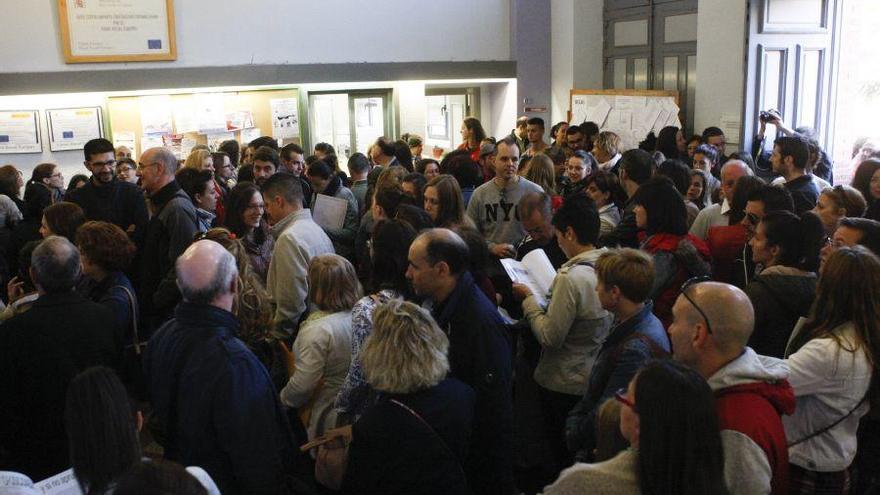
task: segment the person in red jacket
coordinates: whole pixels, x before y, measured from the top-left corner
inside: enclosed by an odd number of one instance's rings
[[[707,276],[710,272],[710,258],[709,249],[703,241],[689,234],[687,226],[687,213],[683,197],[668,178],[658,176],[641,185],[634,196],[636,224],[640,231],[641,249],[652,256],[656,275],[649,298],[654,300],[654,313],[667,329],[672,321],[672,307],[680,292],[680,288],[685,281],[696,276]]]
[[[793,414],[795,407],[794,391],[788,381],[789,369],[783,360],[759,355],[745,345],[754,327],[754,313],[748,296],[735,286],[716,282],[703,282],[684,286],[672,309],[674,321],[668,330],[672,344],[674,359],[692,367],[705,378],[714,392],[725,457],[725,476],[730,494],[784,494],[788,492],[788,457],[787,442],[781,416]]]

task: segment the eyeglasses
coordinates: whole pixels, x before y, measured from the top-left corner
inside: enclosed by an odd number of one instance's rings
[[[115,166],[116,162],[116,160],[107,160],[109,161],[99,162],[91,162],[88,164],[92,167],[97,167],[101,168],[109,166],[111,167]]]
[[[694,301],[687,293],[687,290],[692,286],[702,282],[710,281],[712,279],[708,276],[697,276],[685,281],[680,290],[681,294],[698,312],[705,321],[708,333],[712,335],[712,332],[709,320],[705,313]]]
[[[261,203],[259,204],[249,204],[245,209],[250,211],[257,210],[265,210],[265,204]]]
[[[635,403],[626,396],[627,392],[627,388],[620,388],[614,395],[615,399],[622,404],[627,406],[635,411]]]
[[[757,215],[753,213],[746,213],[745,217],[749,223],[749,224],[753,225],[757,225],[761,220],[761,218]]]

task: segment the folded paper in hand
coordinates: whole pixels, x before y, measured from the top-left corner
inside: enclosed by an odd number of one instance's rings
[[[318,194],[312,212],[314,221],[323,228],[329,230],[339,230],[343,227],[348,205],[348,202],[344,199],[334,197],[322,194]]]
[[[502,259],[501,262],[512,282],[526,285],[530,288],[540,307],[546,307],[552,283],[556,275],[556,271],[543,249],[537,249],[530,252],[520,261],[508,258]]]

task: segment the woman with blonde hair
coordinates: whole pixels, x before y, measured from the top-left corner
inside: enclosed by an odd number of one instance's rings
[[[293,368],[287,385],[281,390],[280,399],[285,406],[298,409],[309,438],[313,439],[323,434],[325,430],[335,426],[337,413],[333,406],[350,366],[351,354],[352,308],[361,296],[361,287],[354,268],[348,260],[336,254],[327,254],[313,258],[308,269],[309,288],[308,301],[315,309],[300,327],[292,348]]]
[[[822,222],[826,235],[833,236],[839,222],[843,218],[863,217],[867,208],[867,202],[861,192],[851,186],[841,185],[836,185],[832,187],[827,187],[822,190],[813,211],[818,216]]]
[[[363,348],[361,357],[367,382],[382,395],[378,402],[366,411],[352,427],[348,463],[342,486],[344,490],[364,494],[469,494],[462,465],[466,457],[470,440],[475,395],[473,389],[454,378],[449,378],[448,339],[427,311],[411,303],[394,299],[377,308],[373,316],[374,328]]]
[[[562,203],[562,198],[556,191],[556,181],[554,164],[550,157],[541,152],[532,157],[525,173],[525,178],[530,181],[540,186],[552,199],[552,208],[555,212]]]
[[[880,355],[880,258],[862,246],[838,248],[824,263],[810,317],[795,330],[786,353],[791,372],[789,378],[797,400],[794,414],[782,418],[788,440],[790,466],[789,493],[849,493],[850,476],[849,470],[857,451],[857,433],[861,417],[868,413],[869,403],[877,399],[877,385],[872,383]]]

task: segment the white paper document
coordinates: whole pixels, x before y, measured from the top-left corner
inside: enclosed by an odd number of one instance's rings
[[[38,111],[0,111],[0,153],[38,153],[42,151],[42,145],[40,140]]]
[[[597,101],[596,105],[588,108],[588,113],[585,121],[590,121],[596,123],[601,128],[605,122],[612,107],[604,98]]]
[[[211,134],[223,132],[227,131],[226,116],[224,105],[223,93],[204,93],[194,95],[195,114],[199,132],[206,134]]]
[[[34,486],[45,495],[81,495],[82,493],[77,480],[71,468],[67,470],[37,483]]]
[[[312,212],[314,221],[324,229],[334,230],[338,230],[343,227],[348,205],[348,202],[344,199],[334,197],[322,194],[318,194]]]
[[[128,148],[132,151],[132,157],[137,159],[138,154],[136,148],[136,138],[134,132],[124,131],[117,131],[113,133],[113,145],[117,148],[121,146],[124,146]]]
[[[194,101],[192,97],[180,98],[174,102],[173,113],[176,133],[181,134],[195,132],[200,132],[195,117],[195,112]]]
[[[139,96],[142,130],[143,135],[154,135],[171,134],[173,131],[172,116],[172,104],[170,96],[166,95]]]
[[[279,139],[299,137],[299,131],[298,102],[296,98],[286,98],[282,99],[271,99],[270,104],[271,112],[273,137]]]
[[[100,107],[83,108],[50,110],[46,111],[49,128],[50,144],[50,151],[59,151],[83,149],[84,145],[90,140],[103,137],[103,128],[102,115]]]
[[[245,145],[261,136],[261,128],[245,128],[241,130],[241,139],[240,141],[242,145]]]
[[[541,307],[546,307],[550,291],[556,272],[545,252],[541,249],[537,249],[530,252],[520,261],[510,258],[501,259],[502,264],[510,279],[514,283],[519,283],[529,287]]]

